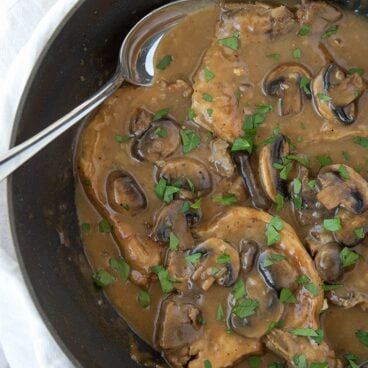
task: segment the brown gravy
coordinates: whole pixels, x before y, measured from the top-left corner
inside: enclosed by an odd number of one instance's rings
[[[173,61],[163,70],[157,69],[156,84],[149,88],[137,88],[125,85],[108,100],[85,127],[80,139],[76,161],[77,175],[76,199],[85,251],[94,272],[105,269],[114,280],[103,289],[108,298],[119,313],[139,336],[156,347],[162,304],[168,294],[164,293],[156,277],[139,264],[135,275],[134,245],[132,247],[131,278],[125,282],[111,265],[111,259],[123,256],[129,264],[124,248],[128,239],[137,239],[153,249],[151,254],[137,253],[150,260],[152,266],[159,264],[168,267],[167,244],[160,244],[150,238],[160,212],[167,204],[155,194],[157,177],[167,161],[182,157],[194,159],[206,167],[211,178],[211,189],[201,196],[200,223],[193,226],[201,229],[231,207],[213,201],[214,196],[236,195],[236,206],[253,207],[251,196],[234,164],[232,175],[225,177],[209,159],[212,153],[215,136],[188,119],[188,110],[192,105],[192,88],[198,79],[198,72],[203,66],[202,61],[208,49],[212,47],[221,10],[213,6],[190,16],[163,38],[156,55],[157,64],[167,55],[171,55]],[[271,38],[249,39],[249,47],[242,44],[236,53],[247,71],[245,87],[238,99],[244,115],[254,114],[254,107],[260,104],[272,104],[272,111],[265,113],[265,122],[257,128],[256,143],[261,142],[272,135],[276,128],[291,141],[292,152],[308,156],[309,179],[316,179],[321,167],[320,162],[322,156],[331,163],[348,166],[356,170],[364,179],[368,179],[366,148],[356,143],[356,137],[368,137],[366,118],[368,111],[367,95],[364,91],[355,103],[357,117],[353,124],[347,125],[321,117],[307,95],[303,97],[301,113],[281,116],[276,97],[267,96],[262,85],[268,73],[279,65],[296,62],[304,66],[314,78],[326,64],[333,62],[346,71],[355,66],[368,71],[368,43],[359,41],[368,29],[367,21],[352,13],[344,12],[342,17],[329,25],[323,24],[323,31],[312,31],[306,36],[297,35],[302,24],[294,23],[290,31]],[[197,298],[196,303],[200,306],[203,326],[197,328],[204,330],[202,337],[206,343],[193,343],[196,349],[212,352],[211,357],[196,351],[196,359],[189,360],[189,367],[208,367],[207,359],[213,368],[234,365],[244,362],[251,367],[278,367],[275,362],[297,366],[274,349],[269,350],[255,339],[241,336],[223,321],[216,318],[219,303],[228,314],[232,306],[228,299],[233,287],[225,287],[215,283],[205,292],[197,284],[189,293],[184,283],[175,284],[180,299]],[[357,305],[346,309],[333,304],[325,295],[327,306],[321,315],[320,329],[324,329],[326,346],[345,364],[344,355],[348,353],[355,354],[360,362],[368,359],[368,350],[356,336],[358,330],[368,331],[368,318],[365,309],[368,298],[368,284],[358,280],[360,275],[368,275],[366,240],[351,249],[363,256],[355,265],[346,268],[344,275],[329,284],[348,283],[361,293],[363,299]],[[159,156],[169,145],[165,143],[151,161],[133,157],[134,145],[143,137],[133,137],[132,123],[143,110],[152,121],[152,114],[170,108],[168,115],[180,127],[186,127],[200,137],[200,145],[184,155],[180,143],[167,158]],[[129,174],[138,185],[146,201],[141,207],[120,209],[111,205],[108,177],[119,170]],[[278,212],[274,203],[266,212],[281,217],[284,223],[290,224],[305,247],[311,252],[306,241],[314,224],[301,225],[291,202],[285,198],[284,208]],[[238,358],[233,360],[222,359],[221,354],[233,354],[234,348],[247,343],[251,354],[238,353]],[[301,316],[292,305],[284,304],[282,319],[286,320],[286,325],[295,327],[286,315]],[[339,367],[339,362],[329,353],[320,353],[318,362],[329,362],[326,366]],[[141,290],[147,290],[150,297],[149,307],[143,308],[138,296]],[[180,364],[172,356],[177,353],[169,349],[165,356],[173,366],[186,366],[187,362]],[[244,279],[248,289],[250,280],[259,280],[258,270],[254,269]],[[261,147],[252,153],[251,164],[256,172]],[[321,40],[321,34],[337,23],[338,31]],[[235,230],[226,240],[233,244],[242,244]],[[200,231],[195,237],[193,248],[204,240]],[[240,82],[237,73],[228,77],[229,84]],[[274,249],[290,257],[288,251],[276,245]],[[336,295],[345,298],[345,291],[335,290]],[[317,329],[317,324],[298,327]],[[302,270],[306,268],[297,261],[295,267]],[[298,175],[294,168],[289,180]],[[189,202],[193,204],[199,198],[195,196]],[[316,271],[313,267],[313,274],[308,274],[311,281]],[[310,349],[318,349],[312,341]],[[257,359],[248,357],[261,357],[259,366]],[[307,337],[297,337],[304,340],[312,340]],[[242,247],[235,245],[238,253]],[[265,293],[272,289],[267,285]],[[191,250],[186,248],[186,257]],[[132,137],[125,142],[126,135]],[[315,286],[322,287],[317,280]]]

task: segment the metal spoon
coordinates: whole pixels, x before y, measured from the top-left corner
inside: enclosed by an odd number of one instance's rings
[[[160,41],[163,36],[189,14],[216,2],[213,0],[178,0],[170,3],[151,12],[135,25],[125,38],[121,46],[119,56],[119,63],[115,73],[111,80],[105,84],[102,88],[86,101],[33,137],[9,150],[4,156],[0,157],[0,182],[51,142],[77,123],[97,107],[117,90],[124,81],[140,86],[150,86],[154,79],[154,66],[153,61],[155,52]]]

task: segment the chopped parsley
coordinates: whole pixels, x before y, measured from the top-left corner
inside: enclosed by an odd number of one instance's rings
[[[302,78],[301,76],[299,87],[303,90],[306,95],[311,95],[310,85],[311,81],[312,80],[304,76]]]
[[[208,82],[212,80],[213,78],[214,80],[215,74],[207,68],[204,69],[204,74],[206,82]]]
[[[284,197],[279,193],[278,192],[275,199],[276,201],[276,211],[279,212],[284,208]]]
[[[217,257],[216,263],[217,262],[219,264],[227,264],[231,263],[231,258],[229,254],[225,252],[223,253]]]
[[[253,315],[257,312],[256,311],[260,304],[258,300],[246,298],[241,299],[237,301],[237,302],[233,309],[233,313],[239,318],[243,319]]]
[[[261,366],[262,362],[262,358],[259,356],[250,356],[246,359],[250,368],[259,368]]]
[[[115,135],[115,137],[114,138],[116,142],[120,143],[124,143],[128,142],[131,138],[130,136],[126,135]]]
[[[194,265],[195,265],[199,262],[200,262],[201,259],[203,255],[202,253],[194,253],[185,257],[186,261],[187,261],[193,264]]]
[[[331,232],[335,232],[341,230],[342,227],[341,220],[340,218],[335,218],[331,219],[324,219],[323,223],[324,229]]]
[[[155,129],[154,134],[160,137],[161,138],[166,138],[168,135],[168,133],[166,129],[161,127],[159,127]]]
[[[283,229],[284,225],[282,219],[278,216],[274,216],[271,220],[266,226],[266,233],[267,245],[270,246],[280,241],[281,239],[279,232]]]
[[[229,194],[223,195],[216,195],[213,197],[213,201],[218,204],[226,206],[227,205],[231,205],[237,202],[238,200],[236,196],[234,194],[230,193]]]
[[[211,117],[212,117],[213,113],[214,110],[212,108],[208,108],[207,111],[208,116]]]
[[[213,102],[213,98],[210,94],[206,93],[203,93],[202,96],[203,100],[205,100],[207,102]]]
[[[265,334],[269,334],[272,330],[282,328],[284,324],[284,321],[280,320],[278,321],[271,321],[268,326],[267,330]]]
[[[315,190],[317,185],[317,181],[314,179],[313,179],[309,181],[307,185],[308,185],[308,186],[311,190]]]
[[[103,269],[99,269],[99,270],[94,273],[93,272],[92,278],[96,285],[101,288],[104,288],[110,285],[115,281],[115,277],[112,275],[107,271]]]
[[[202,363],[204,363],[204,368],[212,368],[212,365],[210,361],[208,360],[206,360]]]
[[[354,232],[357,238],[360,239],[364,239],[365,237],[365,231],[364,227],[360,227],[355,229],[354,228]]]
[[[335,290],[343,286],[344,285],[338,284],[324,284],[323,286],[323,290],[326,291],[326,292]]]
[[[337,33],[337,32],[339,28],[339,26],[337,25],[333,25],[331,26],[323,33],[322,38],[323,39],[331,37],[333,34]]]
[[[359,145],[364,148],[368,148],[368,137],[365,137],[357,136],[353,138],[353,142]]]
[[[169,249],[172,251],[177,251],[180,243],[180,241],[174,232],[170,232],[169,241]]]
[[[223,308],[221,304],[219,304],[217,308],[216,316],[216,320],[219,321],[223,321],[225,317],[224,309]]]
[[[112,227],[108,220],[105,218],[103,218],[99,223],[99,232],[102,233],[110,233],[112,229]]]
[[[356,333],[355,334],[358,339],[364,346],[368,347],[368,331],[359,329],[361,330],[356,331]]]
[[[357,74],[361,76],[364,74],[364,70],[362,68],[354,67],[352,68],[350,68],[347,72],[348,76],[349,75]]]
[[[298,59],[300,59],[302,55],[301,52],[302,51],[298,48],[295,48],[292,52],[292,54],[293,58]]]
[[[126,282],[128,280],[130,273],[130,265],[121,257],[119,258],[111,258],[109,262],[110,266],[118,273],[120,278],[124,281]]]
[[[345,160],[348,161],[350,160],[350,153],[346,151],[342,151],[342,155]]]
[[[235,93],[235,97],[237,104],[238,107],[240,104],[240,100],[242,96],[242,93],[239,88],[238,91],[237,89]]]
[[[276,262],[279,262],[285,260],[287,257],[284,255],[274,253],[269,256],[269,257],[264,259],[262,263],[262,266],[266,268],[271,266],[272,265]]]
[[[316,156],[316,158],[320,165],[322,167],[330,165],[332,162],[332,160],[330,156],[328,155],[320,155]]]
[[[163,108],[163,109],[156,111],[153,118],[153,121],[157,121],[167,116],[170,111],[170,108]]]
[[[190,208],[195,209],[200,209],[201,207],[202,198],[198,198],[195,202],[190,205]]]
[[[238,279],[234,285],[232,289],[232,293],[235,300],[239,300],[245,297],[246,296],[246,292],[244,283],[242,279]]]
[[[184,154],[188,153],[195,149],[200,145],[201,141],[201,139],[199,135],[193,131],[189,129],[183,129],[179,131],[181,132],[180,133],[182,144],[182,149]]]
[[[290,334],[291,333],[296,336],[311,337],[318,337],[318,335],[314,329],[310,328],[295,328],[297,329],[290,330]]]
[[[85,233],[87,233],[91,231],[91,225],[88,223],[82,223],[81,226],[81,230]]]
[[[308,276],[304,275],[300,275],[297,279],[297,283],[300,285],[304,286],[311,294],[315,296],[319,294],[319,291],[317,286],[312,282],[311,281]]]
[[[231,150],[233,152],[242,151],[246,151],[250,153],[252,152],[253,148],[253,143],[248,140],[247,138],[243,137],[239,137],[234,140]]]
[[[344,267],[348,267],[353,265],[356,264],[361,257],[361,255],[354,251],[351,251],[348,247],[344,247],[340,252],[340,259],[343,266]]]
[[[293,203],[295,208],[299,210],[302,209],[302,205],[303,203],[301,195],[302,184],[299,178],[294,178],[292,182],[292,195],[291,195]]]
[[[296,355],[293,357],[293,361],[295,364],[297,368],[308,368],[308,363],[306,358],[304,354],[299,354],[301,355]]]
[[[290,304],[294,304],[298,301],[297,300],[295,296],[290,289],[286,288],[283,288],[280,293],[280,295],[279,300],[283,303]]]
[[[149,293],[145,290],[140,290],[138,294],[138,301],[141,306],[145,309],[149,307],[151,301]]]
[[[234,32],[232,37],[228,37],[223,39],[221,39],[217,42],[222,46],[224,46],[233,50],[238,50],[240,45],[239,42],[239,34],[238,32]]]
[[[165,55],[156,66],[158,68],[156,69],[164,70],[172,63],[173,59],[174,58],[170,55]]]
[[[324,93],[317,93],[317,96],[319,100],[328,102],[329,101],[333,100],[332,99],[331,97]]]
[[[189,108],[187,114],[187,115],[189,119],[190,120],[194,120],[197,115],[193,109],[191,108]]]
[[[158,277],[161,287],[162,291],[165,293],[169,293],[173,291],[174,289],[173,282],[169,275],[168,271],[163,267],[161,266],[154,266],[150,268]]]
[[[349,180],[350,178],[350,176],[345,165],[341,164],[340,164],[338,169],[340,177],[344,180]]]
[[[164,202],[169,203],[173,200],[174,194],[180,191],[180,190],[181,189],[176,186],[168,185],[168,183],[165,179],[161,177],[158,183],[156,184],[155,189],[155,193],[157,197],[164,201]]]
[[[279,60],[281,55],[279,54],[281,53],[272,53],[267,55],[266,56],[268,57],[276,61],[277,61]]]
[[[310,25],[305,23],[303,23],[303,24],[299,30],[297,34],[300,36],[305,36],[309,34],[310,30]]]

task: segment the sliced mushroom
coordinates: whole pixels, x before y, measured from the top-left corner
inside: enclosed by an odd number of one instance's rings
[[[303,106],[303,93],[300,87],[300,81],[302,77],[310,78],[311,75],[307,69],[302,65],[295,63],[286,63],[277,67],[266,76],[263,82],[263,90],[266,95],[278,97],[279,99],[279,112],[281,116],[301,113]]]
[[[122,213],[130,213],[134,215],[143,210],[147,207],[147,201],[142,189],[133,177],[129,174],[123,171],[114,171],[108,176],[107,183],[107,193],[109,205],[117,212]]]
[[[270,349],[285,358],[291,365],[293,356],[297,354],[305,354],[308,361],[327,361],[330,367],[341,367],[340,363],[336,358],[333,352],[324,341],[319,345],[303,337],[298,337],[290,334],[291,329],[307,326],[314,329],[318,329],[320,325],[319,316],[324,301],[321,280],[317,272],[313,261],[299,240],[294,230],[284,222],[284,228],[279,231],[280,241],[272,246],[272,251],[279,251],[287,256],[288,260],[296,269],[299,275],[305,275],[317,288],[318,293],[307,292],[303,286],[294,291],[296,302],[292,307],[286,308],[282,318],[285,322],[284,326],[279,329],[274,329],[262,339]],[[264,247],[266,226],[271,222],[272,216],[263,211],[245,207],[231,207],[215,218],[209,224],[204,224],[195,229],[196,235],[201,239],[207,239],[215,236],[221,238],[226,239],[237,245],[243,238],[252,239]]]
[[[154,240],[163,244],[169,244],[170,238],[170,234],[173,233],[179,240],[179,249],[184,250],[191,249],[194,245],[194,240],[189,226],[187,220],[186,214],[182,212],[184,201],[176,200],[167,205],[161,209],[156,218],[155,224],[150,236]]]
[[[255,264],[259,249],[259,245],[254,241],[250,240],[242,240],[241,244],[240,259],[242,270],[243,275],[247,275],[253,268]]]
[[[279,292],[284,288],[287,288],[293,291],[295,291],[298,286],[296,280],[298,276],[298,273],[295,267],[292,266],[286,258],[284,260],[272,261],[274,255],[281,256],[283,255],[279,253],[274,251],[268,250],[264,250],[260,255],[258,261],[258,269],[263,278],[267,285],[272,288]],[[271,260],[273,264],[267,265],[266,260]]]
[[[163,177],[171,184],[176,184],[180,185],[181,191],[181,195],[187,198],[194,198],[208,193],[212,188],[212,180],[209,172],[205,165],[199,161],[188,157],[183,157],[168,161],[159,173],[159,177]]]
[[[297,178],[299,179],[302,185],[300,194],[302,201],[302,208],[300,209],[294,205],[293,208],[294,213],[299,223],[304,226],[309,225],[313,226],[321,222],[324,218],[328,218],[333,217],[335,211],[331,210],[327,210],[317,199],[317,192],[315,188],[312,189],[309,184],[310,182],[309,177],[309,173],[308,169],[300,165],[299,165]]]
[[[271,204],[260,189],[253,171],[250,161],[250,155],[244,152],[238,152],[234,155],[234,159],[237,164],[239,168],[240,173],[242,177],[250,195],[254,206],[259,209],[263,209],[268,210],[271,206]]]
[[[183,292],[187,292],[190,288],[191,284],[190,279],[194,269],[193,265],[189,262],[187,262],[186,258],[187,252],[181,251],[168,251],[165,264],[166,268],[171,276],[176,280],[175,286],[176,290]]]
[[[328,120],[341,122],[346,125],[350,125],[355,121],[357,114],[357,110],[355,101],[358,99],[366,87],[364,82],[358,74],[353,74],[347,77],[343,69],[335,64],[327,64],[311,82],[311,89],[314,106],[321,116]]]
[[[149,112],[143,108],[139,108],[132,117],[130,123],[129,129],[131,134],[137,137],[141,137],[146,130],[148,130],[153,120],[153,114]]]
[[[233,285],[237,279],[239,274],[240,266],[239,254],[231,245],[220,239],[216,238],[210,238],[197,246],[192,250],[191,254],[201,254],[201,257],[195,271],[192,275],[192,280],[199,284],[200,287],[204,290],[208,290],[212,285],[215,282],[220,285],[225,287],[229,287]]]
[[[201,318],[201,312],[199,308],[191,303],[186,302],[174,297],[168,297],[162,304],[158,321],[156,336],[156,343],[159,348],[165,350],[177,350],[186,346],[192,343],[200,337],[203,332],[203,327],[199,322]]]
[[[132,154],[139,160],[144,160],[155,163],[160,160],[166,159],[176,151],[180,144],[179,130],[176,124],[170,120],[162,120],[153,123],[149,129],[137,140],[135,142],[132,147]]]
[[[219,138],[211,140],[210,145],[211,154],[209,160],[214,166],[219,174],[224,177],[232,177],[235,171],[235,166],[228,150],[229,144],[225,141]]]
[[[315,261],[316,268],[320,276],[323,281],[332,283],[338,281],[342,276],[344,272],[343,267],[341,263],[340,256],[340,246],[336,243],[328,243],[321,248],[318,252],[316,256]]]
[[[281,319],[284,309],[284,305],[279,301],[277,291],[268,288],[259,276],[247,276],[246,288],[247,294],[245,301],[232,301],[231,303],[233,307],[228,319],[228,325],[236,333],[247,338],[256,338],[258,339],[265,335],[271,323],[276,323]],[[237,304],[245,303],[247,298],[259,304],[254,314],[248,317],[242,318],[237,315]]]
[[[350,212],[342,208],[338,208],[336,212],[336,217],[340,218],[342,224],[342,228],[334,233],[335,240],[346,246],[351,247],[355,246],[362,242],[365,238],[368,231],[368,212],[361,214],[357,215]],[[356,232],[359,228],[361,231]]]
[[[314,257],[317,253],[320,249],[321,250],[324,245],[330,243],[334,241],[333,234],[330,232],[324,229],[323,224],[319,223],[320,224],[315,224],[309,231],[309,233],[305,240],[306,245],[309,253]]]
[[[290,152],[290,146],[285,136],[279,133],[274,143],[264,146],[261,150],[259,156],[259,171],[260,181],[264,190],[270,199],[275,202],[278,193],[284,197],[288,197],[287,181],[280,178],[280,171],[275,168],[274,164],[283,164],[283,158],[287,156]]]
[[[320,171],[317,178],[320,191],[317,195],[317,199],[329,210],[340,206],[346,209],[353,214],[361,214],[367,210],[368,206],[368,184],[366,180],[352,168],[345,165],[337,165],[324,166]],[[347,176],[343,177],[341,173],[341,167],[344,167],[344,173],[346,170]]]

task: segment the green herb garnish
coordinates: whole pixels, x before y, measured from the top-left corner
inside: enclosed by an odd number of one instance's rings
[[[93,272],[92,278],[95,283],[98,287],[104,288],[110,285],[115,281],[115,277],[112,275],[107,271],[103,269],[99,269],[99,270],[94,273]]]
[[[216,195],[213,197],[213,201],[220,205],[225,205],[223,206],[231,205],[237,202],[238,201],[237,197],[233,194],[229,193],[231,194],[221,195]]]
[[[170,55],[165,55],[156,66],[157,68],[161,70],[165,70],[172,62],[173,61],[173,57]]]
[[[121,257],[119,258],[111,258],[109,262],[110,266],[117,272],[122,280],[126,282],[128,280],[130,273],[130,265]]]
[[[335,218],[331,219],[324,219],[323,225],[325,230],[332,232],[335,232],[341,230],[342,227],[341,220],[340,218]]]
[[[182,129],[181,131],[180,129],[180,134],[182,142],[182,149],[184,154],[188,153],[195,149],[200,145],[201,141],[201,139],[199,135],[193,131],[189,129]]]
[[[99,223],[99,232],[102,233],[110,233],[112,229],[112,227],[108,220],[105,218],[103,218]]]
[[[140,290],[138,294],[138,301],[141,306],[145,309],[149,307],[151,301],[150,296],[148,292],[144,290]]]
[[[154,114],[153,121],[157,121],[167,116],[170,111],[170,108],[164,108],[160,110],[159,110]]]

